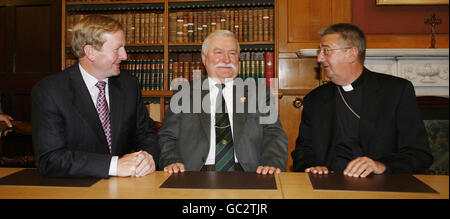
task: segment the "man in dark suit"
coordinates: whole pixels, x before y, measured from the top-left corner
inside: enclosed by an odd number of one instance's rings
[[[220,30],[212,33],[205,39],[202,49],[202,60],[207,70],[208,78],[183,84],[183,88],[172,97],[170,106],[159,132],[161,151],[160,165],[166,172],[173,173],[187,171],[237,171],[256,172],[260,174],[269,174],[278,173],[285,168],[287,157],[287,138],[281,126],[273,100],[268,89],[264,92],[260,89],[254,91],[255,86],[243,86],[242,80],[236,80],[239,68],[239,44],[232,32]],[[262,110],[249,110],[253,106],[258,106],[258,104],[269,106]],[[270,120],[270,116],[273,121],[261,121],[262,117]],[[259,91],[263,92],[260,99],[257,95]]]
[[[139,177],[154,172],[156,168],[154,160],[158,160],[159,148],[155,128],[155,124],[150,118],[141,97],[141,92],[137,79],[126,72],[120,71],[120,62],[126,60],[125,41],[122,25],[110,17],[93,15],[83,18],[73,29],[72,49],[79,62],[61,72],[52,75],[42,80],[33,87],[32,94],[32,116],[33,142],[37,166],[41,175],[52,177],[96,177],[107,178],[111,176],[134,176]]]
[[[363,66],[365,57],[366,41],[364,33],[356,26],[352,24],[336,24],[326,28],[320,33],[321,37],[318,53],[318,61],[331,81],[311,91],[304,99],[303,104],[304,108],[296,148],[292,153],[295,171],[303,171],[315,174],[327,174],[331,171],[342,171],[346,175],[356,177],[365,177],[370,174],[397,173],[415,173],[423,171],[431,164],[433,159],[428,144],[427,136],[417,103],[413,85],[407,80],[392,76],[373,72]]]

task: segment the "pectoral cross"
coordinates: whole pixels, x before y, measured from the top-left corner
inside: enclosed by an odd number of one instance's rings
[[[435,48],[436,41],[435,36],[435,26],[442,23],[442,21],[441,19],[437,19],[435,13],[433,13],[430,18],[429,18],[425,20],[425,24],[430,24],[431,26],[431,34],[432,32],[431,40],[431,44],[430,48]]]

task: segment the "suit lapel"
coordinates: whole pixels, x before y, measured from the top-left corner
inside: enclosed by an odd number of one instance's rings
[[[193,90],[197,89],[201,89],[201,98],[203,106],[201,110],[201,113],[198,114],[199,116],[200,121],[202,125],[203,129],[204,132],[207,137],[207,142],[211,141],[210,131],[211,133],[211,122],[210,101],[210,97],[208,96],[209,92],[209,85],[208,80],[206,77],[206,81],[202,81],[202,87],[205,89],[199,88],[195,88],[194,86]],[[202,109],[207,108],[204,110]],[[190,102],[193,103],[193,101]]]
[[[364,84],[362,100],[361,105],[361,110],[360,133],[360,137],[362,145],[364,147],[367,146],[374,133],[372,132],[375,130],[378,118],[380,110],[379,110],[381,106],[380,101],[380,97],[379,93],[380,89],[380,85],[377,79],[372,75],[374,74],[366,69],[364,70],[365,78],[365,84]],[[363,149],[363,151],[367,151],[368,150]]]
[[[111,153],[116,155],[118,139],[120,130],[122,129],[121,124],[122,113],[124,105],[123,99],[123,93],[122,88],[119,82],[116,77],[114,78],[109,78],[109,90],[110,110],[111,132],[111,136],[112,140],[111,147]]]
[[[337,93],[336,86],[332,82],[328,82],[330,83],[324,86],[327,86],[326,91],[321,99],[322,103],[319,105],[321,106],[318,110],[320,111],[319,115],[321,115],[320,122],[320,127],[321,133],[314,133],[318,135],[321,135],[322,139],[329,139],[329,142],[324,142],[328,146],[325,161],[331,162],[329,158],[334,156],[334,147],[336,140],[338,132],[337,131],[337,126],[336,119],[337,121],[336,108],[336,91]],[[325,165],[329,167],[330,163],[327,163]]]
[[[104,145],[105,153],[109,153],[108,146],[104,132],[94,104],[92,100],[87,87],[82,78],[81,73],[79,69],[78,64],[74,64],[69,71],[71,81],[72,81],[71,85],[73,93],[73,97],[72,102],[74,106],[75,111],[79,113],[81,119],[83,119],[92,129],[96,133],[97,138],[100,143],[100,145]]]
[[[242,135],[244,126],[246,121],[248,110],[248,105],[247,107],[248,101],[248,92],[247,87],[244,87],[244,96],[237,96],[236,91],[236,85],[234,85],[233,88],[233,137],[234,145],[237,145],[241,136]],[[238,113],[236,109],[244,109],[244,110],[243,114],[242,112]],[[241,99],[241,98],[245,98],[246,99]]]

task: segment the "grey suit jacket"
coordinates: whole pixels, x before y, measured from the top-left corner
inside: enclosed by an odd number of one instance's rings
[[[141,98],[141,92],[137,79],[126,72],[121,72],[119,76],[109,78],[109,89],[112,144],[112,153],[110,153],[104,132],[94,104],[83,80],[77,63],[62,72],[54,74],[43,79],[34,86],[32,92],[32,117],[33,143],[37,166],[41,175],[52,177],[99,177],[108,178],[109,167],[112,156],[122,156],[133,151],[144,150],[151,154],[157,164],[159,151],[154,122],[150,118]]]
[[[236,84],[234,85],[233,124],[233,137],[236,157],[243,168],[246,172],[255,171],[258,166],[273,166],[285,171],[288,144],[286,135],[282,128],[277,114],[274,124],[260,124],[260,116],[267,116],[268,113],[252,112],[248,111],[248,105],[251,98],[257,99],[257,92],[248,92],[248,88],[244,88],[244,99],[240,96],[236,96]],[[190,92],[189,96],[190,106],[190,112],[175,113],[171,106],[168,109],[159,133],[159,141],[161,149],[160,162],[160,167],[163,168],[168,165],[179,162],[184,164],[187,171],[199,171],[205,163],[210,149],[210,118],[211,114],[207,111],[202,110],[198,113],[193,113],[193,93],[201,93],[201,98],[204,106],[210,107],[209,90],[203,90],[199,87],[193,88],[191,81],[189,90],[181,90],[178,92]],[[269,88],[265,94],[265,102],[266,106],[270,106],[271,97]],[[244,112],[239,113],[236,109],[244,108]],[[276,110],[276,106],[273,106],[271,110]],[[259,104],[258,99],[255,104]],[[179,104],[181,105],[182,99]]]

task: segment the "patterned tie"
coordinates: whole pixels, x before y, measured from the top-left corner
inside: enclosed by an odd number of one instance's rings
[[[96,85],[95,86],[99,88],[100,91],[97,100],[97,111],[104,130],[110,153],[111,153],[111,137],[110,120],[110,116],[108,106],[106,99],[105,92],[106,82],[102,81],[98,81]]]
[[[226,111],[226,103],[224,97],[223,99],[222,91],[224,87],[224,84],[215,84],[219,89],[218,95],[216,101],[215,125],[216,137],[216,145],[215,168],[216,171],[235,171],[234,149],[231,128],[228,114]]]

